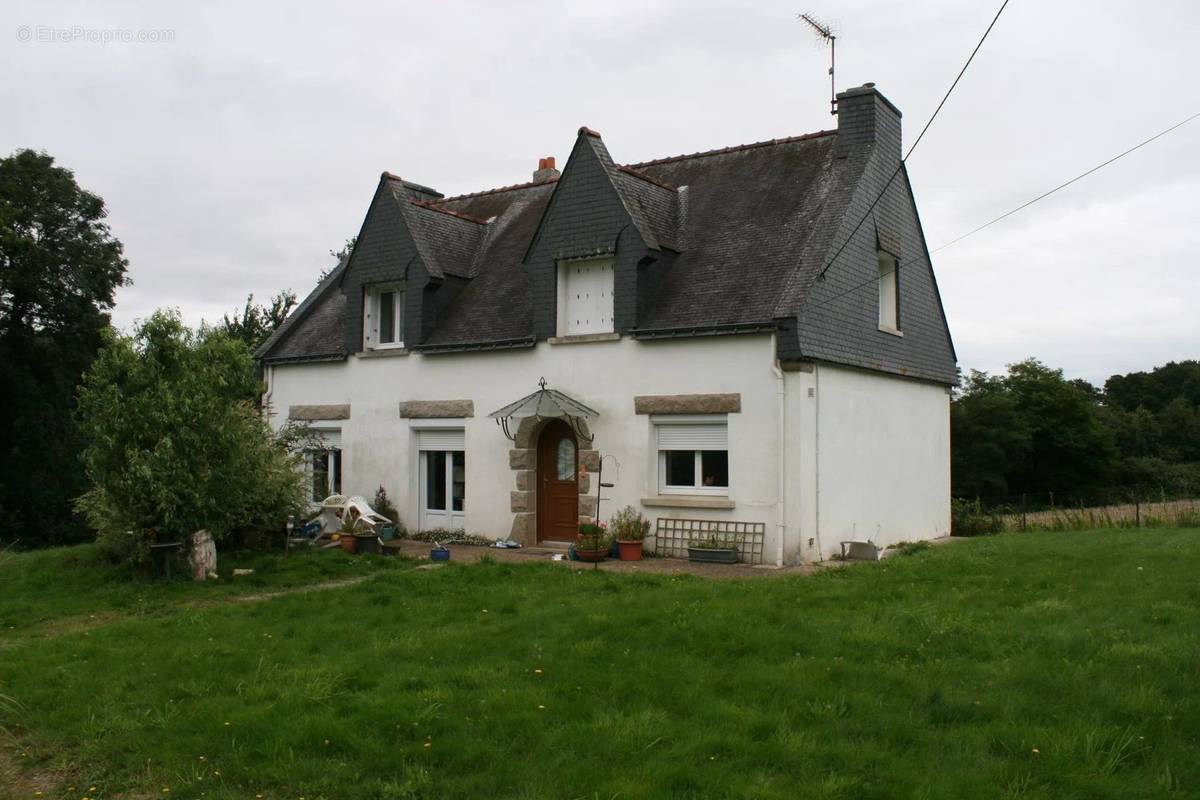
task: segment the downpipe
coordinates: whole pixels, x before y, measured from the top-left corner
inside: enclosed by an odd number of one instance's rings
[[[776,566],[782,567],[784,563],[784,540],[786,532],[786,489],[787,485],[786,476],[787,439],[786,420],[786,385],[785,376],[777,363],[771,367],[777,382],[777,413],[779,434],[777,464],[777,539]]]

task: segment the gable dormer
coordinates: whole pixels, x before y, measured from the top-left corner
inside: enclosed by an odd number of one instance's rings
[[[674,245],[675,189],[616,166],[598,133],[583,126],[527,251],[523,264],[530,280],[535,337],[541,339],[564,335],[630,331],[637,325],[640,268],[660,258],[665,239]]]
[[[346,299],[345,350],[351,353],[411,347],[423,341],[437,324],[437,319],[469,279],[470,265],[483,234],[484,222],[435,206],[442,195],[434,190],[384,172],[381,178],[340,283]]]

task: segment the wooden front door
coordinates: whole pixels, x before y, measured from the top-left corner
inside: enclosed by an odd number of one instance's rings
[[[537,531],[538,541],[570,542],[575,540],[578,529],[578,480],[577,473],[578,459],[576,437],[568,425],[559,419],[548,423],[539,436],[537,454]]]

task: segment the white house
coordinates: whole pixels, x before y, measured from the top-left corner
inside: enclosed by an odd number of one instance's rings
[[[838,129],[621,166],[614,163],[599,134],[581,127],[561,175],[544,158],[532,182],[456,197],[383,173],[351,256],[323,281],[259,351],[273,424],[305,419],[322,434],[327,449],[310,455],[314,499],[336,492],[368,495],[385,486],[410,528],[451,528],[529,543],[571,540],[581,517],[602,517],[630,504],[655,520],[700,519],[756,524],[767,564],[828,559],[846,539],[869,539],[881,545],[948,535],[950,522],[949,388],[956,379],[956,361],[910,186],[900,160],[900,112],[870,84],[838,95]]]

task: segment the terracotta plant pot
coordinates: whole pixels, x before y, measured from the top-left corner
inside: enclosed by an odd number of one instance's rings
[[[602,562],[609,556],[609,549],[595,551],[580,550],[577,546],[575,552],[578,560],[591,563]]]
[[[620,561],[640,561],[643,557],[643,540],[630,541],[618,540],[619,555]]]
[[[341,534],[338,540],[339,544],[344,551],[352,554],[357,552],[357,541],[355,536],[348,534]]]

